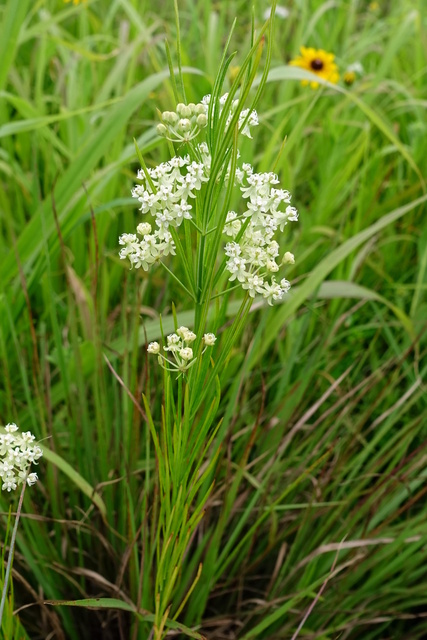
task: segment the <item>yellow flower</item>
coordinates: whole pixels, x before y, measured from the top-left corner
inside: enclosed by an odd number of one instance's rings
[[[64,0],[65,3],[68,3],[72,1],[74,5],[77,5],[81,3],[79,2],[86,3],[87,0]]]
[[[335,57],[334,54],[319,49],[300,47],[301,55],[290,61],[289,65],[297,66],[307,70],[315,74],[319,77],[332,83],[337,83],[339,79],[338,67],[334,61]],[[301,82],[304,87],[309,84],[313,89],[319,87],[319,82],[304,80]]]
[[[355,71],[353,71],[349,70],[351,71],[346,71],[343,76],[343,79],[346,85],[352,85],[354,82],[356,78],[356,74]]]

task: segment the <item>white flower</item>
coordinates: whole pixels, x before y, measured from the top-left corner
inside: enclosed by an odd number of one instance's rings
[[[159,353],[160,351],[160,346],[158,342],[150,342],[147,348],[147,352],[155,355]]]
[[[36,462],[43,454],[42,449],[36,444],[34,445],[35,436],[28,431],[20,434],[16,423],[8,423],[5,428],[6,434],[0,434],[0,455],[3,457],[0,460],[0,477],[2,480],[2,489],[9,492],[15,489],[26,481],[30,485],[34,484],[37,480],[37,474],[33,473],[28,473],[30,465]]]
[[[213,346],[215,343],[217,338],[216,337],[213,333],[205,333],[203,337],[204,344],[207,346]]]
[[[150,224],[145,222],[146,223],[142,223],[138,224],[137,229],[137,233],[143,236],[150,234],[152,230],[152,228]]]
[[[182,345],[180,337],[175,333],[174,333],[167,336],[167,342],[168,346],[163,348],[166,351],[178,351],[181,347]]]
[[[257,112],[254,110],[249,113],[249,109],[244,109],[241,113],[239,117],[239,130],[241,134],[246,136],[251,139],[252,138],[249,127],[252,126],[258,126],[259,124]]]
[[[181,326],[176,330],[176,334],[182,338],[183,338],[184,334],[189,331],[189,328],[185,326]]]
[[[184,360],[189,360],[193,358],[193,352],[192,348],[188,347],[184,347],[186,348],[182,348],[179,352],[180,357]]]
[[[280,285],[284,293],[287,293],[289,290],[291,285],[290,285],[289,281],[284,278],[283,278],[280,283]]]
[[[227,270],[231,273],[229,280],[233,281],[237,279],[240,282],[244,282],[246,278],[247,273],[245,268],[246,266],[246,262],[243,258],[235,257],[227,261],[226,266]]]
[[[267,260],[266,267],[268,271],[272,273],[277,273],[275,272],[279,271],[279,267],[275,261],[273,260]]]
[[[17,484],[14,476],[10,477],[11,478],[6,479],[2,486],[2,490],[7,490],[9,493],[11,490],[15,490],[17,488]]]
[[[27,478],[27,482],[29,486],[30,486],[34,485],[37,481],[38,480],[38,476],[37,473],[30,473]]]
[[[282,260],[283,264],[295,264],[295,259],[294,254],[288,251],[289,252],[285,252],[285,253]]]

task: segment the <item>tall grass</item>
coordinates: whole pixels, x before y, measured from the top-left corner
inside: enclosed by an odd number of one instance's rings
[[[354,0],[330,2],[302,0],[291,4],[288,19],[276,18],[271,72],[258,105],[261,124],[241,150],[260,171],[276,170],[300,212],[300,223],[293,228],[292,249],[297,258],[288,301],[271,309],[256,301],[244,331],[222,371],[221,424],[215,441],[222,446],[213,473],[215,485],[184,560],[173,598],[181,603],[204,565],[178,623],[170,622],[170,637],[273,639],[297,637],[355,639],[424,638],[426,601],[425,426],[427,235],[425,230],[426,14],[422,1],[402,0],[376,4]],[[15,553],[13,597],[2,627],[3,637],[148,639],[154,622],[154,558],[160,502],[156,457],[141,397],[145,392],[154,415],[159,415],[163,391],[161,370],[146,358],[145,344],[160,337],[159,312],[165,334],[173,330],[172,302],[184,300],[175,280],[163,271],[131,271],[118,258],[117,236],[135,225],[137,214],[130,192],[138,166],[133,137],[149,167],[169,158],[167,144],[156,135],[157,112],[176,107],[164,45],[167,36],[174,62],[175,20],[172,3],[91,0],[79,7],[52,0],[32,4],[10,0],[1,3],[0,142],[0,423],[15,421],[41,438],[45,452],[38,486],[27,492]],[[238,51],[233,64],[242,64],[251,42],[251,11],[246,2],[212,3],[180,2],[181,51],[187,100],[195,102],[210,93],[233,19],[238,18],[229,51]],[[286,65],[304,44],[335,52],[340,68],[360,60],[365,73],[350,87],[301,88],[301,72]],[[232,295],[219,328],[224,333],[240,306],[239,294]],[[177,304],[179,323],[193,326],[194,305]],[[258,32],[267,2],[253,8]],[[10,501],[3,494],[1,502],[6,527]]]

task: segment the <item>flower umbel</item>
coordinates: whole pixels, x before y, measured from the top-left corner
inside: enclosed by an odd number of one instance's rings
[[[290,61],[290,65],[299,67],[307,70],[313,73],[319,77],[332,83],[336,84],[339,79],[338,67],[334,61],[335,55],[320,49],[301,47],[300,49],[301,55]],[[319,83],[315,81],[303,80],[300,82],[304,86],[310,85],[313,89],[318,87]]]
[[[20,433],[16,424],[8,423],[5,428],[6,434],[0,434],[0,477],[2,481],[2,490],[10,491],[15,489],[26,481],[29,486],[33,485],[39,479],[36,473],[27,473],[31,464],[37,464],[37,460],[43,455],[42,449],[37,444],[33,444],[36,437],[29,432]]]
[[[151,342],[146,349],[149,354],[158,355],[159,364],[168,371],[173,372],[178,372],[179,376],[185,373],[197,360],[197,356],[194,357],[193,349],[189,345],[197,339],[197,335],[186,327],[182,326],[177,329],[176,332],[167,336],[167,346],[163,347],[163,351],[170,353],[175,360],[166,357],[160,353],[161,348],[158,342]],[[208,333],[203,335],[203,342],[205,346],[201,353],[202,356],[208,347],[214,346],[217,337],[212,333]]]

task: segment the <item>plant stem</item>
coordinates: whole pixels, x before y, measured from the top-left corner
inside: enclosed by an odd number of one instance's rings
[[[15,544],[17,532],[20,516],[22,509],[23,500],[26,486],[26,479],[23,484],[17,509],[15,523],[13,528],[6,570],[2,593],[1,601],[0,606],[0,629],[1,629],[3,613],[5,604],[8,584],[11,570]]]

